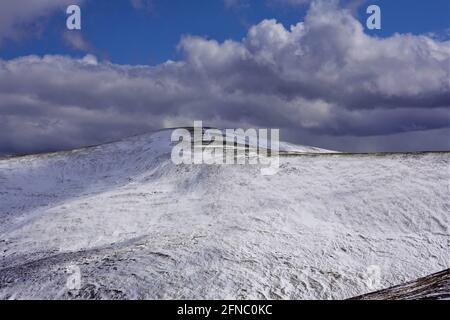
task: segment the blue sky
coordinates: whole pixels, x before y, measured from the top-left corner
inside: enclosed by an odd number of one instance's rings
[[[222,0],[196,0],[192,1],[178,0],[155,0],[143,3],[141,8],[135,9],[129,0],[91,0],[82,4],[82,35],[92,46],[98,57],[120,64],[158,64],[169,59],[174,60],[180,59],[177,47],[181,37],[188,34],[202,36],[222,41],[226,39],[241,40],[246,34],[249,27],[265,19],[274,18],[287,27],[302,20],[307,10],[307,5],[289,5],[279,0],[253,1],[243,1],[239,6],[227,7]],[[360,6],[357,16],[360,21],[364,22],[367,16],[365,10],[368,4],[378,4],[382,11],[382,30],[366,30],[368,34],[384,37],[389,36],[397,32],[419,34],[434,33],[441,37],[448,37],[450,5],[448,0],[417,1],[401,0],[371,0]],[[60,10],[50,16],[41,19],[37,36],[30,36],[37,31],[29,30],[30,35],[21,41],[9,40],[0,48],[0,58],[7,59],[32,54],[42,55],[47,54],[61,54],[75,56],[83,56],[85,52],[73,49],[64,42],[62,34],[65,30],[66,13]]]

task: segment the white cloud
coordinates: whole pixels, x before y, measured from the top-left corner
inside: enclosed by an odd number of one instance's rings
[[[230,8],[234,8],[247,7],[248,5],[248,1],[246,0],[223,0],[225,7],[229,9]]]
[[[74,30],[70,31],[65,31],[63,34],[63,38],[67,45],[68,44],[73,49],[85,52],[92,52],[96,51],[94,47],[85,39],[80,31],[77,31]]]
[[[73,4],[80,4],[85,0],[2,0],[0,3],[0,45],[4,39],[13,39],[17,40],[29,34],[32,29],[30,26],[36,26],[46,17],[60,10],[64,12],[68,5]]]
[[[237,7],[246,6],[248,5],[248,0],[223,0],[225,7],[229,8],[233,8]],[[293,6],[299,5],[303,5],[311,3],[314,0],[265,0],[268,2],[272,1],[277,2],[282,4],[295,5]]]
[[[277,0],[277,1],[293,5],[301,5],[308,4],[312,2],[312,0]]]
[[[130,2],[132,6],[134,9],[143,10],[153,11],[155,6],[153,0],[130,0]]]

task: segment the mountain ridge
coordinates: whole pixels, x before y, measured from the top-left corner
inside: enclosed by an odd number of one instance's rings
[[[448,153],[388,154],[384,156],[333,154],[305,154],[280,158],[280,172],[272,176],[261,176],[259,165],[175,165],[170,161],[171,144],[168,130],[91,148],[45,156],[13,158],[0,161],[0,298],[96,298],[156,299],[160,298],[213,299],[339,299],[348,298],[419,278],[449,268],[448,237],[448,170],[450,159]],[[66,284],[72,266],[80,269],[81,288],[71,290]],[[380,269],[379,279],[374,279],[368,270],[372,265]]]

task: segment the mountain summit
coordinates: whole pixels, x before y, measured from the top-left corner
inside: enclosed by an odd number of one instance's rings
[[[309,147],[280,143],[280,168],[276,175],[262,176],[257,165],[175,165],[171,160],[170,129],[112,143],[73,151],[0,159],[0,298],[29,298],[226,299],[344,299],[396,285],[449,268],[448,173],[450,153],[384,154],[345,154]]]

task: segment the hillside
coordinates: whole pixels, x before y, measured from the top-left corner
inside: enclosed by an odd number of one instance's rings
[[[449,191],[450,153],[384,154],[341,154],[313,148],[283,144],[280,170],[277,175],[263,176],[256,165],[174,165],[170,159],[170,131],[165,130],[95,147],[58,153],[26,156],[0,160],[0,298],[109,298],[146,299],[174,298],[199,299],[344,299],[400,284],[450,268]],[[81,285],[80,290],[67,288],[66,282],[73,269],[80,271]]]

